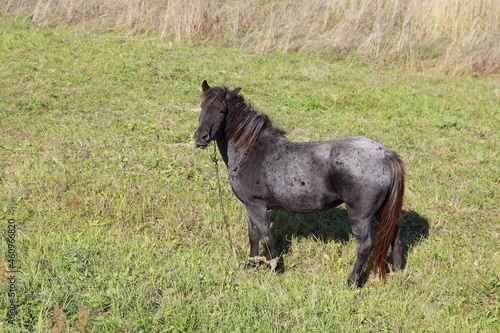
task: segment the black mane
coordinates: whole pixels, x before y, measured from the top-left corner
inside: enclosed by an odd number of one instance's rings
[[[213,87],[203,93],[207,107],[227,102],[227,114],[225,120],[225,129],[224,133],[227,139],[231,141],[237,147],[245,151],[251,148],[261,133],[266,130],[270,130],[275,134],[284,135],[285,131],[272,126],[272,121],[268,116],[254,109],[251,105],[246,103],[242,95],[237,95],[231,98],[227,87]]]

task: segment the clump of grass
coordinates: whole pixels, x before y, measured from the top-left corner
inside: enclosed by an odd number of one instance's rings
[[[207,41],[251,49],[259,52],[296,50],[310,52],[324,51],[334,58],[365,58],[381,64],[397,64],[414,71],[424,71],[434,68],[456,74],[483,75],[498,74],[500,54],[500,43],[498,37],[500,33],[500,3],[495,0],[446,0],[358,1],[348,0],[332,1],[310,0],[284,1],[240,0],[235,1],[219,0],[212,1],[180,0],[123,1],[111,0],[93,1],[71,0],[27,0],[22,2],[8,1],[1,5],[6,11],[30,16],[35,24],[44,25],[68,24],[78,29],[104,30],[113,29],[141,33],[153,33],[171,41],[194,42]]]

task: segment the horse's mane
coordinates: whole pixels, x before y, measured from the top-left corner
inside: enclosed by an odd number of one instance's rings
[[[272,121],[268,116],[256,110],[249,104],[245,102],[242,95],[230,96],[230,90],[226,87],[214,87],[203,92],[202,97],[205,101],[207,107],[222,103],[225,98],[227,105],[227,114],[225,120],[225,137],[232,142],[236,147],[246,151],[252,147],[261,133],[265,130],[269,130],[280,135],[284,135],[285,131],[272,126]],[[230,99],[226,99],[227,95]]]

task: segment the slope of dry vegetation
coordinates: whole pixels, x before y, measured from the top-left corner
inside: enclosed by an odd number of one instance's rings
[[[64,24],[73,26],[78,29],[117,30],[160,35],[167,40],[196,43],[201,41],[247,48],[258,52],[279,51],[321,51],[335,58],[367,59],[381,64],[402,66],[407,69],[417,71],[435,69],[455,74],[491,75],[499,73],[500,53],[500,2],[496,0],[342,0],[335,1],[307,0],[215,0],[209,1],[187,0],[34,0],[14,1],[0,1],[0,9],[19,15],[28,15],[35,24],[44,26]]]

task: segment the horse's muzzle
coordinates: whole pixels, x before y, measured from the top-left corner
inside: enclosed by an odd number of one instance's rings
[[[210,141],[209,138],[210,138],[208,133],[204,132],[196,131],[194,135],[194,141],[197,149],[198,148],[205,149]]]
[[[196,149],[197,148],[205,149],[208,145],[209,144],[200,144],[195,142]]]

